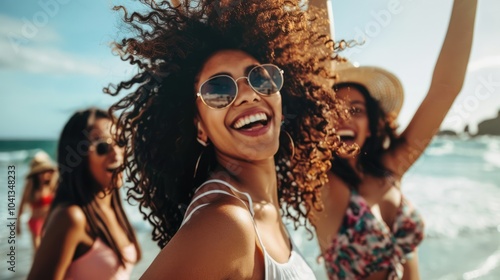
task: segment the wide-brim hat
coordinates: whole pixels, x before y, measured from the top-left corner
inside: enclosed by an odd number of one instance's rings
[[[399,79],[392,73],[382,68],[371,66],[357,66],[348,61],[335,62],[333,70],[336,76],[335,81],[335,86],[344,83],[354,83],[359,84],[366,88],[373,98],[378,101],[383,111],[387,114],[393,113],[397,116],[399,113],[403,104],[404,98],[404,92],[403,87]]]
[[[30,164],[30,170],[27,176],[28,177],[35,175],[42,172],[49,171],[54,171],[57,169],[56,165],[52,162],[49,155],[43,151],[38,151],[34,156]]]

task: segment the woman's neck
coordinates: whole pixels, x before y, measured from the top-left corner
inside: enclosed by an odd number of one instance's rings
[[[358,160],[359,162],[359,155],[354,157],[346,159],[349,165],[358,177],[359,177],[362,181],[365,176],[365,175],[362,170],[359,166],[360,166]],[[333,164],[335,164],[334,162]]]
[[[101,191],[94,198],[97,203],[102,208],[110,208],[111,206],[111,202],[112,194],[110,193],[105,193]]]
[[[277,179],[274,158],[250,162],[219,157],[218,158],[218,167],[214,170],[210,176],[210,178],[223,180],[235,186],[240,191],[246,192],[251,196],[253,201],[261,201],[278,205],[277,186]]]

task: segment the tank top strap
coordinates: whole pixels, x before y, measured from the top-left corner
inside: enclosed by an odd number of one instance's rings
[[[197,201],[209,195],[214,194],[222,194],[230,196],[235,198],[245,205],[245,206],[249,211],[252,217],[253,222],[254,213],[253,206],[253,202],[249,194],[245,192],[240,191],[230,184],[222,180],[218,179],[212,179],[206,181],[195,190],[195,196],[190,203],[187,208],[184,219],[181,225],[181,227],[190,219],[194,212],[205,206],[211,203],[204,203],[196,206],[191,210],[194,204],[195,205]],[[201,194],[197,195],[200,189],[201,189],[205,186],[211,183],[217,183],[225,186],[231,190],[232,192],[240,194],[245,196],[248,201],[248,205],[242,199],[230,192],[218,189],[214,189],[203,192]]]
[[[247,207],[251,214],[254,227],[259,243],[265,254],[267,254],[264,244],[261,238],[258,230],[257,225],[254,219],[253,201],[251,197],[248,193],[240,191],[236,188],[230,184],[225,181],[218,179],[212,179],[206,181],[195,190],[195,193],[205,185],[209,183],[218,183],[223,185],[235,192],[243,195],[247,198],[248,206],[244,201],[238,197],[224,191],[218,190],[214,190],[208,191],[199,196],[199,197],[208,195],[210,192],[215,193],[221,193],[226,194],[232,196],[236,198],[240,201]],[[190,215],[196,210],[208,204],[208,203],[200,205],[192,211]]]
[[[190,219],[194,212],[205,206],[210,204],[210,202],[196,204],[201,199],[211,194],[221,194],[228,195],[237,199],[246,206],[251,215],[254,228],[258,241],[262,249],[264,257],[265,273],[265,280],[289,279],[292,280],[315,279],[314,273],[298,252],[296,247],[291,238],[287,228],[285,228],[288,239],[291,244],[292,249],[290,257],[287,263],[281,264],[276,262],[268,253],[260,236],[257,225],[254,218],[253,201],[248,193],[240,191],[230,184],[224,181],[217,179],[212,179],[206,181],[196,189],[194,197],[188,206],[186,212],[185,217],[181,225],[181,228]],[[216,188],[199,192],[203,187],[211,183],[216,183],[226,187],[231,191],[222,190]],[[243,195],[248,201],[247,203],[235,194]]]

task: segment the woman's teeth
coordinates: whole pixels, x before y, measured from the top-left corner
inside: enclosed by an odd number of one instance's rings
[[[343,129],[345,130],[341,130],[337,131],[337,133],[340,137],[342,141],[345,141],[354,140],[355,136],[355,132],[353,130]]]
[[[349,137],[354,137],[355,135],[354,131],[352,130],[341,130],[337,131],[337,134],[342,137],[346,136]]]
[[[118,163],[115,163],[111,165],[110,165],[105,169],[109,172],[113,172],[116,169],[120,167],[121,163],[120,162],[116,162]]]
[[[256,113],[258,114],[249,115],[244,117],[237,120],[234,126],[235,129],[239,129],[254,123],[257,122],[262,122],[267,121],[267,116],[263,113]]]

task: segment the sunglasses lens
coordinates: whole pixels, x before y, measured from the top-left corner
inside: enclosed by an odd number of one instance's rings
[[[249,82],[254,89],[259,93],[265,95],[270,95],[276,93],[280,90],[283,85],[283,77],[281,71],[277,66],[273,65],[261,65],[263,66],[258,66],[250,71],[249,76]]]
[[[96,145],[96,153],[99,155],[103,155],[107,154],[110,150],[111,149],[111,145],[106,142],[101,142]]]
[[[229,77],[223,76],[215,77],[208,80],[201,86],[200,90],[201,96],[205,103],[209,106],[215,108],[223,108],[230,104],[235,97],[237,92],[237,88],[234,80]]]

